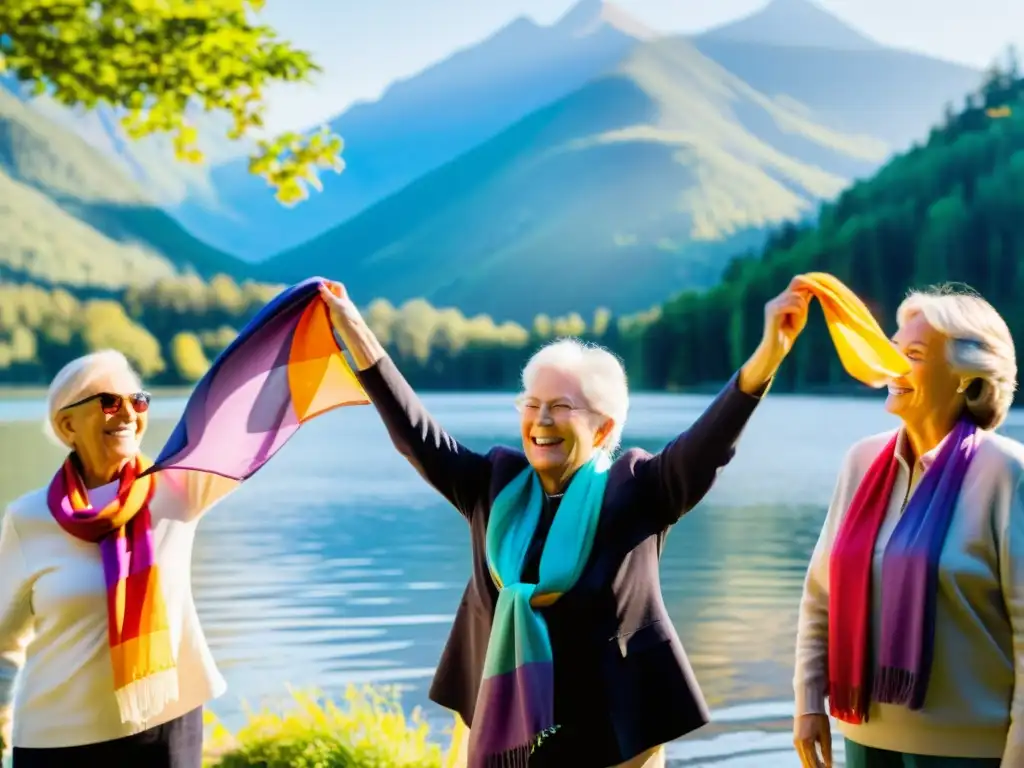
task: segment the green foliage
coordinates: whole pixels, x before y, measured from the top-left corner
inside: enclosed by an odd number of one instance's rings
[[[133,139],[164,133],[172,135],[177,158],[194,164],[203,161],[195,126],[187,119],[190,107],[231,116],[230,139],[239,139],[263,125],[266,90],[274,84],[306,81],[318,68],[307,54],[280,40],[272,28],[250,22],[251,15],[262,7],[262,0],[5,0],[0,7],[0,72],[8,71],[65,106],[92,109],[104,104],[124,111],[123,126]],[[341,169],[341,139],[323,132],[306,138],[291,134],[261,143],[250,169],[266,179],[282,202],[294,203],[306,196],[305,183],[315,182],[317,168]]]
[[[884,326],[893,327],[895,310],[908,289],[948,281],[967,283],[982,293],[1002,313],[1016,339],[1024,339],[1024,308],[1018,298],[1024,294],[1024,80],[996,67],[978,93],[970,95],[961,113],[948,112],[944,125],[933,130],[927,143],[895,158],[873,178],[854,184],[833,203],[822,206],[816,227],[785,226],[771,238],[758,259],[747,255],[732,264],[719,287],[705,293],[684,293],[665,304],[659,317],[645,326],[635,344],[644,361],[645,384],[657,388],[675,388],[711,381],[724,381],[754,347],[761,332],[762,306],[796,274],[814,270],[831,271],[866,300]],[[778,388],[830,388],[850,381],[839,365],[823,322],[811,322],[778,378]]]
[[[207,768],[441,768],[442,749],[428,740],[429,728],[417,710],[408,718],[400,707],[397,690],[349,687],[341,705],[312,694],[294,694],[294,707],[282,713],[266,711],[249,713],[248,723],[233,735],[210,715],[213,736],[207,745]]]
[[[909,288],[956,280],[973,285],[1000,310],[1018,341],[1024,334],[1024,173],[1024,81],[1009,68],[996,69],[961,112],[950,111],[925,144],[895,158],[873,178],[855,184],[820,210],[816,226],[785,224],[772,234],[759,253],[747,252],[731,260],[719,285],[708,291],[688,291],[644,313],[621,317],[604,308],[594,311],[589,327],[581,314],[537,315],[527,328],[513,322],[497,323],[488,315],[467,316],[454,308],[437,308],[420,298],[397,307],[383,300],[373,301],[365,310],[366,319],[416,388],[466,390],[516,388],[522,365],[536,346],[559,336],[574,335],[606,345],[624,358],[634,387],[676,389],[726,381],[753,350],[761,334],[764,304],[799,272],[830,271],[864,297],[884,325],[892,325],[895,309]],[[71,356],[101,343],[121,345],[164,384],[193,380],[200,368],[200,353],[209,361],[279,288],[217,276],[209,282],[193,277],[163,277],[148,286],[127,288],[103,302],[30,286],[0,285],[0,381],[43,382]],[[841,368],[824,324],[812,320],[777,379],[777,389],[832,389],[852,384]],[[587,277],[582,273],[557,282],[563,288]],[[179,363],[184,350],[196,361],[190,368]],[[601,275],[606,295],[612,289]],[[174,363],[164,371],[163,357]]]
[[[210,363],[205,354],[203,344],[196,334],[189,332],[179,332],[170,341],[170,352],[173,365],[177,375],[182,380],[190,383],[197,382],[208,370]]]
[[[89,301],[84,307],[81,322],[81,335],[86,351],[96,351],[108,348],[120,349],[144,378],[151,378],[163,372],[166,367],[158,340],[146,329],[130,320],[121,304],[108,300]]]

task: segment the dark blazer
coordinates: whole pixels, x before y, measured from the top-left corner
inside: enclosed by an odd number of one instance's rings
[[[740,392],[735,376],[695,423],[659,453],[652,455],[640,449],[628,449],[612,464],[592,553],[578,584],[550,607],[541,609],[548,625],[554,657],[555,717],[560,729],[531,755],[530,766],[608,767],[695,730],[708,722],[708,709],[662,598],[659,574],[660,547],[667,529],[706,495],[721,468],[730,461],[742,431],[760,399]],[[460,714],[469,727],[472,723],[497,594],[485,562],[485,534],[492,502],[500,490],[528,465],[523,452],[499,446],[482,455],[463,447],[434,421],[389,357],[359,374],[359,379],[380,414],[398,451],[469,521],[471,531],[472,572],[430,690],[431,700]],[[554,501],[548,500],[545,521],[554,515]],[[548,525],[540,525],[537,536],[546,537]]]

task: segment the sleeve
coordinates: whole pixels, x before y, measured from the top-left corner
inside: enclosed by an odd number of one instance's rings
[[[826,714],[825,702],[828,688],[829,600],[829,562],[839,525],[854,491],[854,453],[852,449],[846,456],[820,533],[807,569],[799,610],[794,673],[795,715]]]
[[[24,652],[32,630],[31,599],[31,585],[12,517],[8,510],[0,524],[0,732],[7,738],[12,720],[12,698],[15,679],[24,662]]]
[[[239,487],[240,483],[233,479],[206,472],[186,471],[185,476],[185,490],[190,519],[197,519],[202,516],[220,501]]]
[[[1018,473],[1006,504],[999,505],[1005,510],[1005,517],[999,527],[999,557],[1001,586],[1008,615],[1011,623],[1015,676],[1010,715],[1010,726],[1002,763],[1003,768],[1015,768],[1024,764],[1024,473]]]
[[[661,451],[645,460],[635,471],[645,497],[650,499],[650,510],[660,518],[656,521],[661,529],[675,524],[687,512],[697,505],[712,487],[719,473],[732,459],[742,432],[767,389],[767,385],[756,395],[748,395],[739,389],[737,373],[695,422]]]
[[[367,394],[380,415],[395,447],[428,483],[439,492],[468,519],[486,495],[490,483],[491,463],[487,457],[469,450],[449,435],[432,417],[389,357],[384,357],[373,366],[357,374]]]

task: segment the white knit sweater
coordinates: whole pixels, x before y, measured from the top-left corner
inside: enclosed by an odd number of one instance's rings
[[[1001,758],[1004,768],[1024,768],[1024,445],[990,432],[982,432],[979,448],[966,475],[940,559],[934,658],[924,709],[915,712],[901,706],[871,704],[868,721],[859,725],[837,724],[845,737],[864,746],[905,753],[952,757]],[[865,439],[854,446],[846,456],[828,514],[808,569],[800,612],[795,673],[796,714],[824,713],[828,684],[828,620],[829,562],[833,541],[860,482],[874,459],[892,436],[892,432]],[[877,634],[882,591],[881,568],[883,551],[918,479],[937,454],[937,449],[920,458],[913,487],[900,433],[897,449],[900,470],[876,544],[872,595],[873,627]]]
[[[31,492],[10,504],[0,524],[0,726],[9,724],[13,715],[13,747],[33,748],[77,746],[121,738],[171,720],[222,694],[227,686],[216,668],[199,623],[191,589],[191,557],[196,525],[202,514],[237,484],[212,475],[171,471],[156,474],[157,487],[150,504],[156,562],[159,566],[179,674],[179,699],[151,721],[137,724],[122,723],[115,697],[107,630],[106,588],[99,546],[78,540],[59,527],[48,509],[45,488]],[[116,495],[117,482],[89,491],[93,505],[103,505]]]

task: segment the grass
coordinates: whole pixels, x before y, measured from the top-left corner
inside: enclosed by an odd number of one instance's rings
[[[204,768],[381,768],[441,768],[444,757],[442,747],[430,741],[430,730],[417,707],[407,716],[401,706],[397,689],[389,687],[349,686],[339,704],[314,692],[292,692],[293,703],[283,711],[248,711],[246,724],[233,734],[211,713],[207,713],[208,738],[205,747]]]

